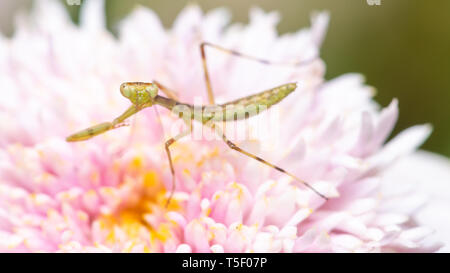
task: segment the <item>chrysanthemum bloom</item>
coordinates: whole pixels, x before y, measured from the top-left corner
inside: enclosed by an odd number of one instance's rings
[[[251,10],[249,25],[228,25],[228,13],[221,9],[204,14],[195,6],[187,7],[178,17],[171,30],[165,30],[156,15],[148,9],[138,8],[121,23],[117,39],[105,29],[101,1],[87,1],[82,10],[80,27],[73,25],[61,5],[54,1],[38,1],[32,14],[18,17],[14,37],[0,39],[0,251],[21,251],[214,252],[299,252],[436,251],[442,245],[428,236],[433,232],[415,217],[427,200],[427,195],[417,191],[423,178],[443,179],[439,176],[411,177],[411,166],[430,166],[430,159],[423,155],[408,157],[431,132],[428,125],[411,127],[384,145],[396,121],[398,113],[397,100],[382,110],[372,99],[375,90],[364,85],[362,76],[351,74],[324,83],[324,63],[320,60],[299,68],[266,66],[209,50],[208,59],[214,91],[220,103],[288,82],[298,82],[298,89],[277,106],[279,117],[277,139],[271,143],[256,139],[240,142],[243,147],[303,178],[331,199],[327,202],[275,170],[229,149],[222,141],[191,140],[181,141],[172,147],[177,183],[173,200],[166,209],[165,205],[171,186],[171,175],[163,144],[165,136],[153,109],[142,110],[131,126],[112,131],[85,142],[67,143],[64,137],[78,130],[97,123],[111,120],[130,105],[120,94],[118,88],[122,82],[158,80],[178,92],[181,101],[193,102],[195,97],[206,97],[199,47],[200,42],[207,41],[255,56],[278,61],[306,60],[317,54],[329,19],[324,13],[313,16],[311,28],[279,37],[276,32],[277,14]],[[437,227],[436,219],[448,204],[444,202],[432,208],[437,217],[426,213],[421,217]],[[162,124],[173,123],[176,119],[168,111],[160,110]],[[400,157],[410,158],[394,168],[389,167]]]

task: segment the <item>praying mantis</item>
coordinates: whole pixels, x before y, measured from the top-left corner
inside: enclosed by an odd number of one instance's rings
[[[150,83],[144,82],[127,82],[120,85],[120,92],[125,98],[129,99],[132,104],[126,111],[112,121],[98,124],[78,132],[67,137],[66,141],[70,142],[87,140],[98,135],[125,125],[124,121],[144,108],[151,107],[157,105],[164,107],[173,112],[177,107],[189,110],[178,115],[188,124],[187,129],[172,137],[165,142],[165,149],[169,162],[172,178],[172,188],[168,199],[166,205],[170,203],[176,186],[174,165],[173,164],[170,150],[170,146],[183,137],[189,135],[192,129],[192,121],[194,120],[214,130],[226,144],[230,148],[236,151],[262,163],[290,177],[304,185],[322,198],[328,200],[326,196],[321,193],[308,183],[280,167],[269,162],[262,158],[242,149],[227,138],[223,131],[216,125],[217,121],[226,122],[245,119],[258,114],[281,101],[296,89],[296,83],[288,83],[245,97],[223,104],[215,104],[214,96],[208,69],[205,48],[210,47],[228,54],[247,59],[264,64],[271,65],[281,65],[298,66],[307,64],[315,59],[298,62],[276,62],[254,57],[207,42],[200,43],[201,57],[209,104],[202,106],[200,113],[190,104],[180,102],[175,92],[156,81]],[[165,97],[158,95],[159,90],[167,96]]]

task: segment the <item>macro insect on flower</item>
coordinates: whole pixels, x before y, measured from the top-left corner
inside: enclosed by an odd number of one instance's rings
[[[429,125],[413,126],[386,142],[398,116],[397,99],[382,109],[373,99],[374,88],[367,86],[359,74],[347,74],[328,81],[324,80],[325,64],[319,53],[329,17],[324,12],[313,14],[310,27],[285,35],[277,35],[278,13],[252,9],[248,25],[229,24],[229,13],[222,8],[205,13],[197,6],[191,5],[183,10],[169,29],[164,28],[156,14],[147,8],[139,7],[120,23],[117,38],[105,28],[103,1],[84,1],[81,7],[80,26],[74,25],[59,1],[37,0],[31,14],[18,17],[13,38],[0,37],[0,80],[3,90],[0,108],[0,251],[17,252],[327,252],[437,251],[442,245],[430,237],[432,230],[416,219],[416,214],[427,201],[426,196],[389,174],[396,159],[409,158],[432,130]],[[252,133],[254,120],[273,121],[268,131],[277,137],[266,139],[264,134],[233,140],[221,123],[229,113],[220,107],[232,102],[231,108],[253,106],[246,119],[246,111],[238,111],[242,118],[237,123],[249,122],[248,131]],[[213,132],[217,139],[187,138],[199,126]],[[299,177],[316,189],[318,194],[291,177]],[[286,175],[257,161],[282,168],[293,175]],[[129,128],[113,129],[124,125],[131,115],[134,120]],[[399,168],[394,174],[410,173],[410,168]],[[397,190],[385,190],[386,185],[403,185]],[[278,65],[269,65],[250,58],[265,60]],[[177,124],[173,132],[162,126]],[[172,164],[166,159],[169,146]],[[67,136],[93,124],[89,129]],[[125,112],[117,117],[117,111]]]
[[[167,202],[169,203],[175,189],[175,173],[169,148],[174,143],[181,138],[189,134],[192,127],[190,121],[195,120],[216,130],[225,143],[232,149],[237,151],[279,171],[288,175],[309,188],[325,200],[328,198],[320,193],[309,184],[281,168],[272,164],[265,160],[240,148],[234,143],[230,141],[224,133],[216,125],[217,122],[235,121],[249,118],[262,112],[283,99],[296,89],[297,85],[293,83],[286,84],[220,105],[215,104],[206,61],[205,46],[210,46],[233,55],[253,60],[268,65],[272,64],[297,66],[305,64],[303,62],[285,63],[272,63],[271,61],[260,59],[204,42],[200,44],[203,66],[210,105],[202,107],[201,110],[196,112],[193,105],[178,102],[175,93],[160,83],[129,82],[121,84],[120,93],[134,104],[128,108],[124,113],[112,121],[103,123],[93,126],[67,137],[66,141],[77,141],[86,140],[92,137],[105,132],[122,126],[123,122],[129,117],[146,107],[150,107],[156,104],[164,107],[173,112],[180,113],[180,117],[188,124],[187,129],[166,141],[165,146],[172,174],[172,190]],[[160,89],[168,98],[162,97],[157,94]],[[183,108],[184,112],[178,109]]]

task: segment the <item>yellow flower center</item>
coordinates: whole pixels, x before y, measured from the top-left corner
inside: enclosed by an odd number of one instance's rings
[[[166,208],[167,196],[166,191],[157,173],[153,170],[146,168],[143,157],[138,156],[131,160],[127,168],[127,176],[122,184],[118,188],[119,191],[128,187],[133,188],[132,193],[126,200],[118,200],[120,204],[115,211],[109,214],[102,214],[94,221],[98,223],[104,237],[102,242],[96,242],[99,244],[103,244],[109,247],[119,247],[123,252],[138,251],[150,252],[157,251],[160,245],[173,237],[172,230],[177,224],[167,219],[165,215],[166,211],[179,211],[181,208],[177,201],[172,199]]]

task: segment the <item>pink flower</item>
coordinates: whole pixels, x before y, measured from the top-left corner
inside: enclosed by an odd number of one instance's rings
[[[18,17],[15,37],[0,39],[0,82],[3,91],[0,106],[0,251],[23,252],[28,251],[201,252],[318,252],[436,251],[442,245],[430,236],[432,229],[426,227],[427,222],[439,230],[432,213],[419,209],[435,191],[421,192],[407,186],[414,185],[410,166],[429,166],[433,159],[409,156],[430,133],[430,125],[420,125],[408,129],[384,144],[396,121],[398,113],[397,100],[382,110],[373,100],[374,90],[364,85],[361,75],[349,74],[324,83],[325,64],[320,60],[299,68],[264,66],[211,50],[207,53],[214,91],[220,103],[288,82],[298,82],[298,89],[275,108],[279,116],[276,139],[267,142],[258,137],[238,144],[306,180],[331,199],[327,202],[286,176],[230,149],[220,140],[181,140],[172,147],[177,183],[174,197],[168,208],[164,207],[171,184],[171,175],[163,144],[167,137],[153,110],[146,109],[130,120],[133,126],[112,131],[85,142],[67,144],[64,137],[78,130],[103,121],[111,120],[130,105],[117,89],[122,82],[158,80],[178,92],[181,101],[191,102],[206,95],[199,48],[200,42],[206,41],[268,59],[281,61],[306,60],[317,54],[328,22],[327,13],[313,15],[311,27],[289,35],[278,36],[275,30],[279,15],[255,9],[251,11],[249,24],[227,26],[229,14],[220,8],[203,15],[198,6],[189,6],[180,14],[170,30],[165,30],[156,15],[148,9],[139,7],[120,24],[118,39],[106,30],[101,1],[88,1],[82,8],[81,27],[74,26],[61,5],[55,1],[38,1],[32,15]],[[159,110],[163,125],[173,124],[177,119],[167,111]],[[428,202],[444,212],[449,204],[443,197],[441,204]],[[269,120],[271,112],[260,115],[263,120]],[[448,162],[440,163],[443,169],[448,170]],[[390,166],[400,158],[400,165]]]

